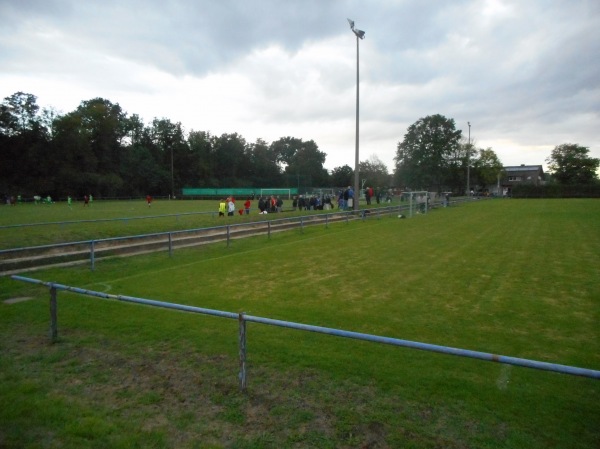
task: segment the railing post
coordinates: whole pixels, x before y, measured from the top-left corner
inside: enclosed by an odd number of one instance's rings
[[[303,217],[300,217],[300,223],[301,231],[303,234],[304,230],[304,226]]]
[[[169,256],[172,257],[173,253],[173,249],[172,234],[173,233],[169,232],[168,237],[169,252]]]
[[[271,223],[270,221],[266,222],[268,223],[268,237],[270,240],[271,236]]]
[[[90,251],[91,267],[91,271],[95,271],[95,242],[93,239],[90,244]]]
[[[244,313],[239,313],[239,354],[240,364],[239,383],[240,389],[243,393],[246,389],[247,384],[246,369],[246,321],[244,318]]]
[[[328,218],[329,214],[325,214],[326,230],[328,227]]]
[[[57,289],[53,285],[50,289],[50,339],[52,343],[56,342],[58,338],[57,315]]]
[[[227,225],[227,248],[231,247],[230,246],[230,225]]]

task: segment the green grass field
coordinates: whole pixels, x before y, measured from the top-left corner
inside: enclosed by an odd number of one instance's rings
[[[292,211],[292,200],[284,200],[284,213],[278,214],[261,215],[257,213],[257,201],[252,201],[252,213],[247,216],[218,217],[218,200],[197,200],[179,201],[157,200],[149,208],[144,200],[125,200],[123,201],[94,201],[90,207],[83,207],[82,203],[75,203],[70,207],[64,202],[50,205],[27,203],[12,207],[0,207],[0,249],[4,249],[115,237],[217,226],[254,221],[261,221],[292,217],[309,213],[305,211]],[[389,206],[383,202],[380,206],[374,204],[372,208]],[[12,226],[25,224],[16,231]],[[243,201],[238,201],[240,209]],[[318,213],[327,213],[327,211],[318,211]],[[397,202],[392,205],[402,204]]]
[[[26,296],[31,300],[0,304],[0,448],[148,448],[591,448],[600,447],[600,381],[248,323],[248,392],[238,391],[237,322],[59,292],[59,342],[49,344],[48,290],[0,277],[0,300]],[[367,333],[600,370],[600,203],[596,200],[482,200],[401,220],[390,217],[338,224],[239,240],[227,248],[224,243],[177,251],[171,259],[164,253],[102,261],[93,273],[86,267],[40,271],[27,276],[110,293],[135,296]],[[21,211],[5,207],[0,212],[1,221],[16,220]],[[191,207],[187,202],[172,202],[168,207]],[[37,214],[37,221],[54,221]]]

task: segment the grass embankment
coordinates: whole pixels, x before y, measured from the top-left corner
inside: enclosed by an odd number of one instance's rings
[[[600,442],[600,385],[599,381],[254,324],[248,324],[249,392],[237,391],[237,322],[61,293],[59,293],[59,343],[48,343],[48,291],[2,277],[0,299],[31,295],[33,300],[0,306],[0,349],[2,353],[0,380],[0,406],[0,443],[7,447],[233,447],[237,448],[294,447],[596,448]],[[101,262],[94,273],[83,267],[38,272],[32,277],[97,290],[319,325],[596,369],[600,369],[599,311],[600,203],[592,200],[508,201],[497,200],[438,210],[406,220],[383,218],[291,232],[236,241],[229,249],[220,244],[177,252],[173,258],[160,254]]]
[[[151,208],[142,200],[124,200],[122,201],[94,201],[91,206],[85,207],[80,203],[76,203],[70,207],[66,203],[42,204],[25,203],[12,207],[0,207],[0,249],[15,248],[116,237],[138,235],[162,232],[219,226],[258,221],[274,220],[302,215],[329,212],[327,211],[293,211],[291,200],[284,200],[284,213],[262,215],[258,214],[257,201],[252,201],[251,215],[241,215],[236,212],[234,216],[218,217],[218,200],[197,200],[175,201],[161,200],[153,201]],[[370,207],[386,207],[388,202]],[[238,201],[239,209],[244,201]],[[408,204],[397,202],[396,205]],[[16,230],[13,226],[19,226]]]

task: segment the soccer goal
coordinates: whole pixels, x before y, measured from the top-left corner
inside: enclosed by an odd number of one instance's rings
[[[430,195],[428,191],[413,191],[411,192],[404,192],[404,196],[405,195],[409,196],[409,216],[411,217],[415,214],[423,214],[427,213],[430,207]]]
[[[260,191],[260,195],[263,196],[269,196],[273,195],[275,196],[286,197],[287,199],[291,199],[291,189],[287,188],[264,188],[266,189],[261,188]]]

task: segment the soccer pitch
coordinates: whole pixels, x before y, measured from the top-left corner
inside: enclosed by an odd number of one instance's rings
[[[233,321],[59,293],[59,343],[48,343],[48,291],[0,277],[0,299],[31,297],[29,301],[1,305],[0,402],[11,405],[0,409],[0,442],[10,447],[383,447],[596,448],[600,442],[600,381],[253,324],[248,325],[249,390],[244,395],[237,390],[237,323]],[[228,248],[221,244],[177,251],[171,259],[163,253],[101,262],[93,273],[84,267],[36,272],[28,276],[94,290],[228,311],[600,370],[599,314],[600,310],[600,203],[596,200],[491,200],[440,209],[405,220],[388,217],[353,222],[238,240]]]

